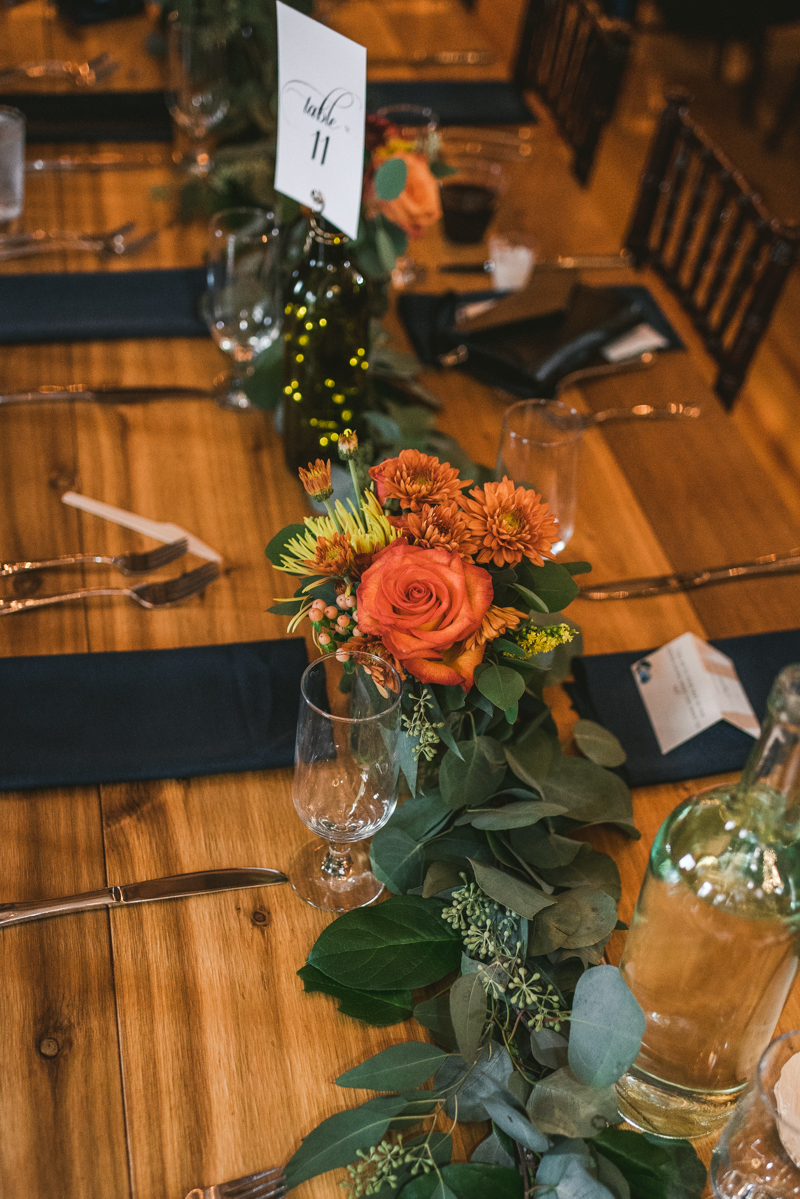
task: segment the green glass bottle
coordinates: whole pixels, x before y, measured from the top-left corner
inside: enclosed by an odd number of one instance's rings
[[[771,1038],[797,970],[800,899],[800,664],[783,669],[773,687],[761,735],[738,783],[712,788],[679,805],[663,824],[656,837],[619,969],[645,1013],[646,1029],[639,1057],[617,1085],[620,1111],[629,1122],[646,1131],[674,1137],[692,1137],[712,1131],[724,1123]]]
[[[366,404],[369,357],[369,298],[366,280],[353,260],[349,239],[316,216],[311,221],[303,257],[293,269],[286,291],[283,332],[284,419],[283,424],[284,448],[287,465],[294,471],[319,457],[335,456],[336,441],[345,428],[352,428],[363,437],[362,416]]]

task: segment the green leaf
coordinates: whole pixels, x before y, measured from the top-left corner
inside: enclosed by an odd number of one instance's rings
[[[627,1180],[635,1194],[645,1196],[649,1199],[700,1199],[707,1180],[707,1172],[690,1143],[685,1140],[667,1140],[649,1135],[643,1135],[622,1129],[609,1128],[592,1138],[591,1144],[601,1154],[615,1164]]]
[[[601,965],[587,970],[579,979],[574,995],[570,1027],[568,1059],[570,1068],[579,1081],[598,1088],[609,1086],[625,1072],[638,1055],[645,1029],[645,1018],[641,1008],[615,966]]]
[[[573,733],[576,743],[583,754],[598,765],[606,767],[618,767],[626,761],[627,755],[615,735],[596,722],[585,719],[579,719],[574,726]]]
[[[443,801],[452,810],[466,805],[477,806],[500,788],[505,770],[505,760],[503,749],[497,741],[490,737],[482,736],[470,741],[464,741],[457,743],[461,758],[449,749],[442,759],[439,777],[439,784]]]
[[[262,409],[275,409],[284,399],[283,356],[283,339],[280,337],[258,355],[253,364],[253,372],[243,380],[242,389],[253,404]]]
[[[458,886],[461,882],[459,867],[452,862],[442,862],[434,861],[430,865],[425,876],[423,887],[423,897],[428,898]]]
[[[542,1132],[549,1136],[558,1135],[577,1137],[595,1136],[610,1124],[617,1123],[619,1119],[615,1089],[611,1087],[603,1089],[588,1087],[578,1081],[566,1067],[556,1071],[537,1083],[528,1101],[527,1108],[531,1121]]]
[[[472,1154],[469,1161],[487,1164],[504,1166],[508,1168],[514,1168],[515,1164],[514,1157],[508,1152],[494,1130],[491,1135],[479,1144]]]
[[[525,689],[525,683],[522,677],[517,671],[505,666],[484,663],[475,670],[475,683],[479,691],[497,707],[503,711],[517,704]]]
[[[432,1077],[447,1054],[442,1050],[426,1042],[410,1041],[393,1045],[335,1079],[337,1086],[383,1091],[400,1091],[420,1086]]]
[[[307,964],[296,972],[304,984],[305,993],[320,992],[340,1000],[338,1012],[376,1026],[386,1026],[396,1024],[406,1019],[412,1014],[413,1002],[410,990],[372,992],[348,987],[334,981],[317,968]]]
[[[441,1177],[446,1189],[442,1190],[438,1176],[433,1172],[426,1175],[419,1175],[404,1187],[398,1199],[448,1199],[452,1196],[456,1199],[523,1199],[522,1178],[516,1170],[503,1167],[473,1162],[452,1164],[441,1169]]]
[[[422,885],[424,873],[424,846],[402,829],[386,826],[373,837],[370,848],[370,860],[374,875],[395,894],[402,894]]]
[[[555,804],[549,804],[542,801],[522,801],[489,811],[480,813],[471,820],[474,827],[486,830],[509,830],[532,825],[545,818],[562,814],[565,809]]]
[[[333,1169],[350,1164],[359,1150],[366,1149],[378,1143],[387,1131],[392,1118],[403,1110],[407,1101],[402,1094],[375,1098],[354,1109],[337,1113],[325,1120],[307,1135],[284,1169],[286,1181],[290,1190],[302,1182]]]
[[[408,734],[405,730],[401,729],[398,739],[398,761],[411,793],[412,797],[416,795],[416,785],[418,769],[418,761],[414,756],[414,749],[419,745],[419,737]]]
[[[391,158],[384,161],[376,171],[374,177],[374,187],[378,199],[385,201],[392,201],[400,195],[406,186],[407,172],[407,166],[404,160],[400,158]]]
[[[489,863],[493,861],[493,855],[487,841],[487,834],[468,826],[455,828],[438,835],[428,842],[426,848],[426,861],[440,860],[457,862],[463,870],[463,858],[472,858]]]
[[[527,1116],[519,1111],[515,1107],[498,1095],[486,1100],[484,1105],[492,1121],[516,1141],[536,1153],[545,1153],[549,1147],[546,1137],[537,1129],[533,1126]]]
[[[488,1119],[484,1101],[504,1089],[514,1068],[507,1050],[496,1043],[490,1041],[475,1065],[470,1067],[459,1054],[451,1054],[438,1071],[434,1081],[434,1086],[438,1092],[452,1092],[458,1087],[457,1106],[458,1120],[468,1122]],[[456,1109],[455,1102],[451,1097],[446,1106],[447,1114],[453,1119]]]
[[[451,812],[443,803],[438,789],[434,789],[409,798],[396,808],[387,826],[401,829],[418,841],[424,840],[439,831],[451,816]]]
[[[524,559],[516,568],[520,581],[533,590],[538,598],[542,600],[550,613],[560,612],[569,605],[578,593],[578,588],[574,581],[570,572],[561,564],[549,561],[539,568]]]
[[[540,728],[522,742],[504,748],[508,764],[516,776],[539,792],[539,780],[545,778],[562,756],[558,738]]]
[[[619,903],[621,896],[621,882],[618,868],[614,860],[607,854],[595,850],[585,842],[579,844],[579,851],[570,862],[558,866],[553,861],[552,868],[540,865],[541,876],[548,884],[566,887],[589,886],[603,890]],[[554,844],[575,844],[567,838],[551,835],[550,842]]]
[[[529,950],[530,956],[540,956],[562,947],[572,949],[593,945],[604,938],[608,938],[617,921],[616,903],[608,894],[595,888],[581,887],[566,892],[556,897],[555,904],[539,914],[531,931]]]
[[[459,1052],[466,1062],[471,1065],[477,1058],[481,1048],[487,1021],[487,993],[479,973],[461,974],[450,989],[450,1013]]]
[[[618,776],[585,759],[564,755],[552,767],[546,777],[537,780],[539,788],[545,800],[565,806],[567,817],[585,824],[611,823],[621,826],[625,832],[638,834],[633,824],[632,801],[629,789]]]
[[[556,876],[556,885],[561,885],[561,870],[582,852],[583,843],[549,832],[546,826],[537,825],[515,830],[509,835],[509,842],[513,851],[518,854],[527,862],[541,870]],[[552,883],[553,879],[542,874],[546,881]]]
[[[435,178],[444,178],[452,175],[458,173],[458,168],[449,165],[439,159],[435,159],[430,162],[430,169]]]
[[[279,569],[281,556],[287,553],[286,546],[288,541],[307,532],[306,526],[302,524],[292,524],[281,529],[270,541],[265,552],[270,562]]]
[[[441,918],[442,905],[440,901],[407,895],[393,897],[378,906],[359,909],[344,913],[324,929],[312,948],[307,961],[336,981],[352,987],[373,989],[378,991],[420,987],[436,981],[458,966],[461,950],[460,934]]]
[[[451,1051],[456,1049],[456,1038],[450,1015],[449,1000],[449,992],[445,992],[419,1004],[413,1010],[414,1017],[421,1026],[428,1028],[436,1040]]]
[[[542,612],[548,612],[549,610],[546,601],[541,598],[535,593],[528,588],[519,583],[513,583],[513,588],[526,602],[530,608]]]
[[[573,562],[564,562],[560,563],[572,576],[587,573],[591,573],[592,569],[591,564],[585,561],[575,561]]]
[[[554,1199],[611,1199],[611,1193],[593,1176],[594,1162],[584,1142],[572,1140],[560,1143],[549,1153],[543,1156],[536,1171],[536,1190]]]
[[[530,885],[497,868],[470,860],[479,887],[491,898],[525,918],[532,919],[545,908],[554,905],[556,901]]]

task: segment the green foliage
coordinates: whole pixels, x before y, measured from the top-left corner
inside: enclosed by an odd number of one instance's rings
[[[573,731],[576,743],[583,754],[595,763],[605,767],[618,767],[625,762],[627,755],[615,735],[596,722],[585,719],[581,719],[576,722]]]
[[[442,903],[409,895],[395,897],[376,907],[368,907],[345,913],[324,929],[309,954],[308,961],[335,981],[357,989],[391,990],[424,986],[439,979],[457,966],[460,958],[460,937],[441,919]]]
[[[483,1043],[487,1022],[487,996],[484,984],[478,973],[464,974],[456,980],[450,990],[450,1015],[459,1052],[468,1065],[474,1063],[479,1055]]]
[[[476,880],[481,890],[497,902],[528,919],[533,919],[544,909],[554,905],[556,901],[527,883],[497,868],[471,861]]]
[[[391,158],[386,160],[380,165],[375,173],[373,182],[377,198],[384,201],[391,201],[397,198],[405,188],[407,176],[407,166],[404,160],[400,158]]]
[[[458,743],[458,755],[451,749],[446,753],[440,765],[439,783],[443,801],[450,808],[455,809],[467,805],[476,806],[499,789],[505,770],[505,760],[502,747],[493,737],[481,736],[472,740]]]
[[[267,557],[272,564],[276,566],[280,565],[281,556],[287,552],[286,547],[288,542],[295,537],[306,532],[306,527],[302,524],[292,524],[281,529],[270,541],[265,552]]]
[[[592,1144],[598,1152],[615,1164],[629,1183],[634,1193],[652,1199],[700,1199],[707,1180],[707,1171],[689,1142],[684,1140],[668,1140],[647,1134],[641,1135],[627,1130],[609,1128],[593,1138]]]
[[[338,1011],[344,1014],[376,1026],[386,1026],[404,1021],[412,1012],[413,1002],[410,990],[403,990],[374,992],[348,987],[329,978],[315,966],[307,964],[297,972],[303,982],[305,992],[320,992],[334,997],[340,1000]]]
[[[514,669],[494,663],[483,663],[475,670],[475,684],[480,692],[495,706],[504,711],[517,704],[525,689],[525,682],[521,675]]]
[[[617,1080],[632,1064],[639,1052],[645,1029],[645,1017],[617,968],[609,965],[602,965],[584,973],[578,982],[574,995],[570,1031],[568,1058],[570,1068],[579,1081],[597,1088],[607,1087]]]
[[[275,409],[283,400],[283,339],[279,337],[257,356],[253,364],[253,371],[244,381],[242,389],[253,404],[260,408],[270,410]]]
[[[290,1189],[309,1179],[334,1168],[348,1165],[359,1151],[378,1143],[386,1132],[392,1119],[405,1109],[407,1102],[404,1095],[393,1095],[373,1099],[354,1109],[339,1112],[325,1120],[306,1136],[284,1170],[287,1184]]]
[[[609,1125],[620,1121],[614,1087],[599,1089],[580,1083],[566,1067],[556,1070],[536,1084],[527,1103],[527,1111],[532,1121],[540,1131],[548,1135],[559,1135],[569,1137],[595,1136]]]
[[[339,1076],[335,1081],[340,1086],[385,1091],[398,1091],[420,1086],[431,1078],[447,1054],[426,1042],[411,1041],[393,1045],[354,1068]]]
[[[373,872],[394,894],[400,894],[421,885],[424,877],[424,858],[425,846],[402,829],[393,827],[384,827],[373,838],[370,848],[370,859]]]
[[[519,583],[529,588],[546,606],[544,610],[550,613],[561,612],[578,595],[578,589],[569,570],[564,566],[555,562],[548,562],[542,567],[535,566],[525,559],[515,568]]]
[[[515,1170],[493,1165],[463,1163],[446,1166],[441,1170],[441,1177],[431,1174],[418,1177],[406,1185],[400,1193],[399,1199],[452,1199],[497,1199],[523,1199],[522,1177]]]

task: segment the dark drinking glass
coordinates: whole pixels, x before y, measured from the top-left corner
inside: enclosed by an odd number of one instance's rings
[[[502,169],[499,164],[477,160],[468,160],[452,164],[457,167],[457,174],[446,178],[442,183],[441,196],[445,237],[450,241],[459,244],[473,244],[481,241],[496,210],[505,184]]]

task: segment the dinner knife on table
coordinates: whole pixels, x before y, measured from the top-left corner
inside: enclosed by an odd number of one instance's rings
[[[0,393],[0,406],[5,405],[72,400],[84,400],[112,404],[145,402],[152,400],[174,399],[213,398],[216,393],[209,388],[185,386],[124,386],[75,384],[66,386],[45,386],[29,391],[9,393]]]
[[[581,587],[577,597],[593,600],[643,598],[664,595],[741,578],[800,573],[800,546],[783,554],[770,554],[745,563],[709,568],[697,571],[637,578]]]
[[[183,874],[108,888],[67,897],[35,901],[0,904],[0,927],[61,914],[65,914],[105,907],[115,908],[164,899],[173,899],[223,891],[256,887],[288,882],[286,875],[274,869],[262,868],[230,868]]]

